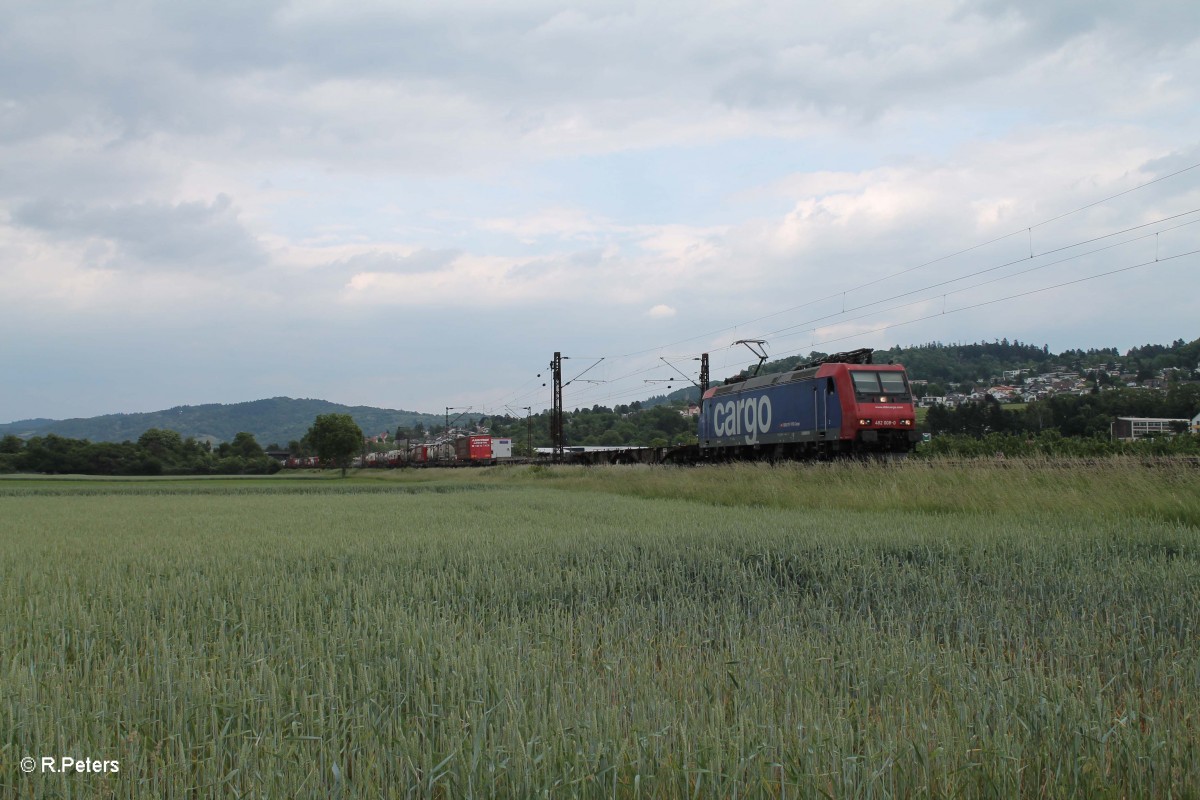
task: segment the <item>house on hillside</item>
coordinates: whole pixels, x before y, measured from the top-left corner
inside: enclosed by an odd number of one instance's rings
[[[988,391],[995,399],[1001,402],[1010,402],[1021,394],[1013,387],[1008,385],[998,385],[990,388]]]

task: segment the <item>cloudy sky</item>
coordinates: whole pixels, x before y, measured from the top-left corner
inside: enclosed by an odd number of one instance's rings
[[[0,9],[0,420],[72,417],[287,395],[440,413],[447,406],[497,412],[549,405],[539,374],[557,349],[567,355],[566,378],[592,368],[566,391],[566,406],[624,403],[662,390],[648,381],[696,371],[695,355],[710,351],[716,379],[753,359],[735,339],[764,338],[770,355],[1006,338],[1063,348],[1136,345],[1200,338],[1200,7],[1194,0],[865,3],[686,2],[328,2],[324,0],[67,3],[15,0]]]

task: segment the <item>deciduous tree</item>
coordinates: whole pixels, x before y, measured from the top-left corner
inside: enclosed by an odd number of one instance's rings
[[[343,478],[352,458],[362,448],[363,436],[361,429],[348,414],[325,414],[318,415],[306,435],[306,440],[312,443],[322,464],[330,464],[341,468]]]

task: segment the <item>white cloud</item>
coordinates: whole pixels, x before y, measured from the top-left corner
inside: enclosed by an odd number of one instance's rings
[[[873,344],[928,338],[1057,337],[1052,347],[1132,344],[1193,335],[1196,301],[1160,288],[1188,277],[1196,262],[1170,263],[961,315],[864,334],[911,318],[883,300],[983,269],[1200,206],[1200,169],[1044,226],[1043,221],[1200,160],[1200,32],[1194,3],[1108,4],[1016,2],[817,4],[766,2],[566,5],[538,0],[499,4],[470,0],[404,8],[389,3],[271,2],[62,8],[51,4],[8,5],[0,13],[0,314],[19,327],[56,320],[41,352],[0,354],[33,383],[66,363],[54,353],[93,346],[78,331],[96,331],[97,365],[136,364],[145,331],[177,355],[162,370],[200,364],[233,395],[266,372],[224,368],[229,340],[262,343],[256,361],[295,363],[293,374],[318,376],[369,371],[361,331],[391,330],[396,318],[461,321],[461,341],[428,338],[399,352],[392,389],[425,393],[390,403],[437,408],[443,398],[502,385],[554,347],[627,352],[685,342],[684,349],[782,330],[775,352],[826,335],[857,335]],[[976,301],[1122,266],[1132,250],[1057,265],[974,290]],[[507,351],[473,372],[469,389],[461,376],[430,377],[422,347],[437,365],[502,337]],[[0,399],[0,417],[90,412],[81,405],[54,412],[41,393],[37,409]],[[1199,225],[1160,234],[1161,253],[1187,252]],[[339,355],[337,366],[314,359],[316,329]],[[904,299],[936,304],[956,283]],[[949,259],[944,256],[1028,228],[1027,232]],[[405,379],[405,364],[425,371],[421,383]],[[99,388],[50,396],[99,397]]]
[[[498,218],[481,220],[479,224],[485,230],[505,233],[513,236],[523,243],[531,244],[547,238],[583,241],[594,241],[604,236],[622,230],[610,221],[600,218],[595,218],[579,209],[545,209],[536,214],[518,218]]]

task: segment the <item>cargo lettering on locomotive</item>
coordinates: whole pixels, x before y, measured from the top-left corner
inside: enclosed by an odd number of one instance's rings
[[[744,441],[748,444],[757,444],[759,433],[766,433],[770,430],[772,419],[772,410],[770,396],[763,395],[758,398],[742,398],[714,404],[712,412],[715,436],[722,437],[744,435]]]
[[[920,436],[914,431],[915,417],[904,367],[893,363],[872,365],[869,348],[837,354],[794,366],[789,372],[737,378],[703,392],[698,425],[698,457],[703,460],[817,458],[870,453],[903,454],[911,451]]]

